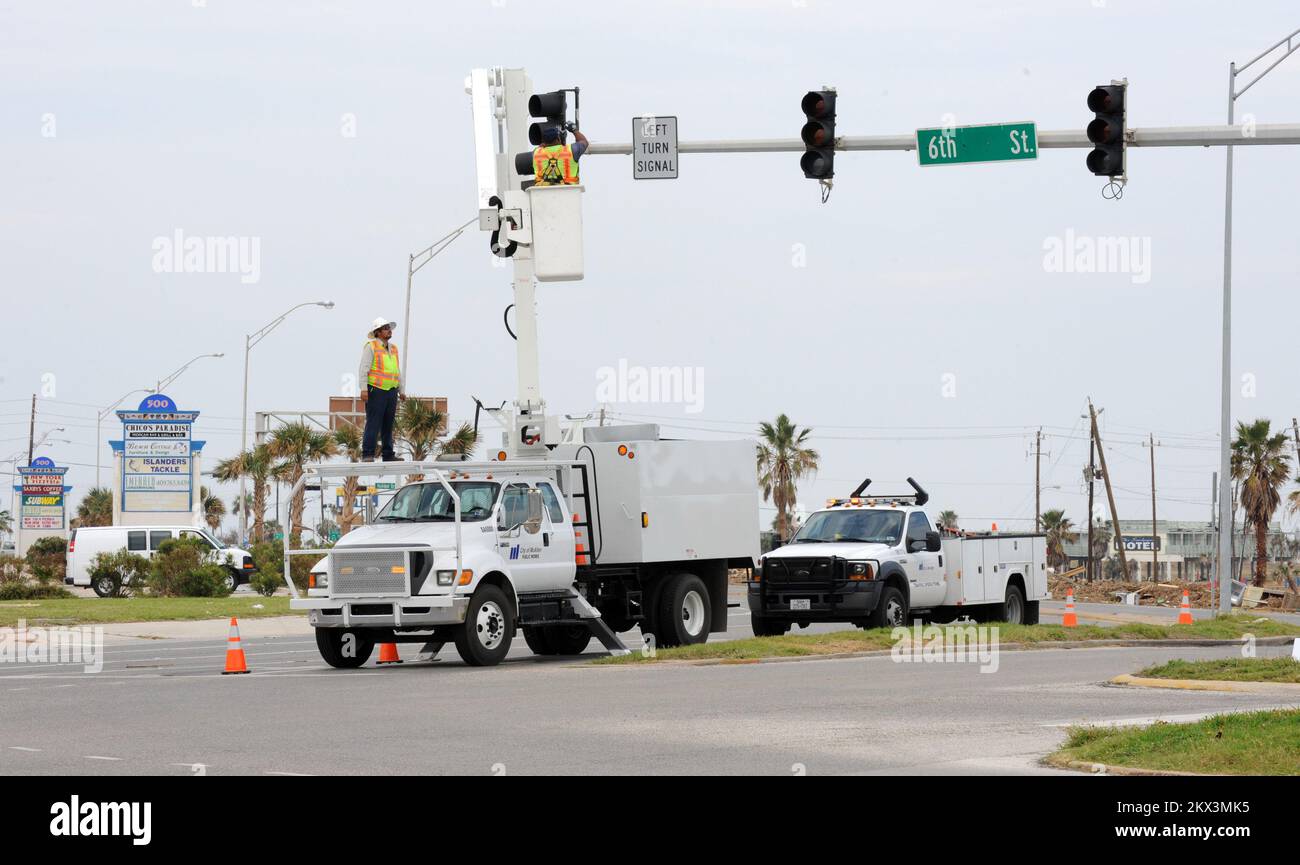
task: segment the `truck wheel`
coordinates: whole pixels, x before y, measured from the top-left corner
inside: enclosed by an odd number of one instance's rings
[[[370,657],[374,646],[373,640],[355,631],[336,628],[315,628],[315,637],[319,652],[326,663],[335,668],[350,669],[361,667]]]
[[[550,634],[549,629],[538,626],[524,626],[522,630],[525,643],[532,652],[537,655],[553,655],[557,652],[552,646],[549,638]]]
[[[909,619],[907,602],[902,592],[896,586],[885,586],[878,604],[869,617],[867,624],[868,628],[895,627],[903,627]]]
[[[227,570],[225,581],[225,585],[228,592],[232,592],[239,586],[239,581],[237,573],[231,570]]]
[[[550,627],[547,637],[555,655],[577,655],[582,653],[588,646],[592,637],[591,630],[583,624]]]
[[[93,582],[92,587],[96,595],[101,598],[111,597],[113,592],[113,581],[107,577],[103,577]]]
[[[467,610],[465,623],[456,630],[455,642],[458,652],[465,663],[471,666],[494,666],[503,660],[510,649],[514,627],[511,605],[503,592],[491,584],[481,586],[472,597]]]
[[[1034,601],[1032,602],[1026,602],[1023,623],[1027,625],[1036,625],[1040,623],[1040,602]]]
[[[790,622],[758,616],[751,613],[751,628],[755,637],[783,636],[789,631]]]
[[[1021,589],[1013,585],[1007,588],[1006,598],[1001,608],[1000,620],[1009,624],[1024,624],[1025,602]]]
[[[711,625],[711,606],[708,592],[703,582],[698,576],[688,573],[678,573],[668,577],[660,592],[658,613],[655,624],[654,633],[658,646],[664,648],[682,645],[702,644],[707,640]]]

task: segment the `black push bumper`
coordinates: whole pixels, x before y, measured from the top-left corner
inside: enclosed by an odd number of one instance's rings
[[[829,622],[850,621],[867,617],[877,608],[882,591],[883,581],[842,581],[831,585],[813,586],[755,581],[748,582],[748,603],[751,614],[764,618],[801,622],[825,621]],[[802,601],[808,601],[807,609],[795,609],[800,606]]]

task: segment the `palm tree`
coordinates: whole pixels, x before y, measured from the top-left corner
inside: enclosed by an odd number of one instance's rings
[[[952,534],[959,533],[959,528],[958,524],[959,518],[957,512],[950,510],[945,510],[939,513],[937,524],[940,531]]]
[[[253,518],[252,541],[258,542],[266,539],[265,514],[270,481],[273,475],[274,459],[266,444],[260,444],[234,457],[220,461],[214,469],[213,476],[216,480],[226,482],[237,480],[245,477],[251,481],[253,489],[250,512]]]
[[[303,476],[309,463],[322,461],[337,454],[340,448],[330,433],[309,428],[306,424],[296,422],[284,425],[273,432],[267,446],[271,455],[279,461],[273,468],[273,473],[292,487],[296,486]],[[290,544],[296,547],[300,543],[305,503],[305,489],[297,489],[290,503]]]
[[[470,423],[465,422],[451,435],[440,444],[440,453],[472,455],[478,441],[478,434]]]
[[[407,450],[409,459],[416,461],[425,460],[435,453],[439,446],[438,437],[445,429],[447,420],[445,414],[437,409],[432,402],[418,399],[407,399],[399,408],[394,427],[394,436]],[[408,483],[424,479],[422,474],[408,476]]]
[[[342,504],[339,522],[340,535],[345,535],[363,519],[363,514],[354,514],[354,502],[360,488],[360,479],[357,475],[344,478]],[[354,424],[343,423],[333,433],[334,440],[341,454],[351,463],[361,462],[362,457],[362,434]]]
[[[1063,509],[1055,509],[1044,512],[1041,516],[1042,527],[1047,536],[1046,540],[1049,563],[1055,568],[1063,567],[1069,559],[1064,546],[1078,541],[1078,535],[1070,518],[1066,517]]]
[[[1280,489],[1290,477],[1290,462],[1286,433],[1272,434],[1268,419],[1257,419],[1252,424],[1238,421],[1235,438],[1232,443],[1231,470],[1233,479],[1241,483],[1240,503],[1244,514],[1245,528],[1254,528],[1256,547],[1253,584],[1262,587],[1266,578],[1268,557],[1267,542],[1268,525],[1280,504]]]
[[[226,513],[226,507],[223,501],[205,486],[201,486],[200,497],[205,522],[214,533],[220,530],[221,523]]]
[[[812,431],[807,428],[799,430],[785,414],[779,414],[774,423],[762,422],[759,428],[760,440],[756,447],[758,481],[765,501],[772,499],[777,511],[777,533],[783,541],[786,537],[790,519],[790,511],[797,497],[797,484],[800,479],[817,470],[819,454],[804,444]]]
[[[1094,519],[1091,531],[1091,557],[1101,565],[1105,565],[1110,554],[1111,541],[1113,536],[1109,521],[1104,522],[1100,519]],[[1108,565],[1104,576],[1118,576]],[[1098,568],[1094,573],[1094,577],[1102,573]],[[1122,578],[1127,579],[1127,574]]]
[[[112,489],[105,487],[91,487],[78,505],[76,518],[78,527],[109,526],[113,521],[113,498]]]
[[[13,530],[12,513],[8,510],[0,510],[0,536],[9,535]]]

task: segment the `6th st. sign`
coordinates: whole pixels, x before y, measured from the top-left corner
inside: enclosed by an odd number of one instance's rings
[[[916,135],[918,159],[921,166],[979,163],[1036,159],[1038,150],[1035,122],[1012,123],[918,129]]]

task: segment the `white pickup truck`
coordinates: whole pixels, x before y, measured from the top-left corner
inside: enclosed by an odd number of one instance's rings
[[[905,626],[913,619],[944,624],[966,615],[978,622],[1038,623],[1040,601],[1047,598],[1046,535],[1007,533],[940,535],[923,508],[929,495],[911,478],[907,480],[916,492],[902,496],[866,496],[867,479],[847,498],[830,500],[826,507],[811,513],[788,544],[764,555],[748,584],[748,600],[754,634],[761,636],[784,635],[794,623],[804,627],[813,622],[848,622],[863,627]]]
[[[422,474],[424,479],[402,486],[369,524],[349,533],[313,566],[306,597],[300,597],[290,579],[291,608],[307,611],[323,659],[334,667],[357,667],[366,662],[376,643],[422,643],[434,653],[450,641],[469,665],[495,665],[505,658],[518,626],[530,648],[537,654],[578,654],[595,634],[610,651],[627,652],[615,634],[639,627],[661,646],[699,643],[726,629],[728,570],[751,570],[758,551],[757,497],[754,492],[753,444],[745,441],[664,441],[653,425],[587,428],[577,441],[557,444],[546,457],[480,462],[364,463],[313,467],[304,478]],[[286,550],[285,575],[291,555],[320,555],[319,550]]]

